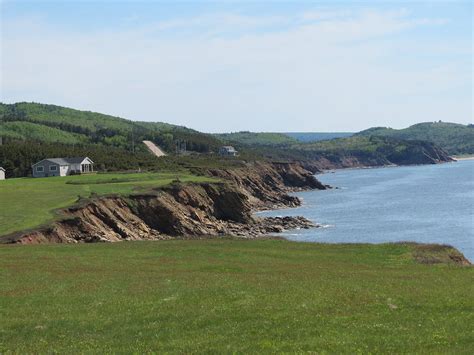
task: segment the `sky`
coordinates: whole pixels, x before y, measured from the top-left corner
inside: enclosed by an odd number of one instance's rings
[[[264,131],[278,132],[357,131],[376,126],[402,128],[418,122],[442,120],[467,124],[473,122],[473,80],[473,6],[471,1],[245,1],[90,1],[1,1],[0,101],[5,103],[22,102],[39,102],[104,113],[140,121],[161,121],[190,127],[205,132]]]

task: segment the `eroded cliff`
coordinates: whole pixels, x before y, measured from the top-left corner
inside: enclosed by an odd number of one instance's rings
[[[234,183],[248,198],[250,203],[254,209],[272,209],[286,207],[295,207],[301,204],[299,198],[286,194],[289,192],[312,189],[324,189],[328,188],[314,177],[315,170],[311,171],[304,167],[302,163],[276,163],[252,162],[247,163],[245,167],[236,169],[209,169],[206,173],[211,176],[226,180]]]
[[[298,206],[301,202],[296,197],[286,194],[291,191],[306,189],[325,188],[311,173],[298,164],[287,164],[253,163],[243,168],[224,170],[215,169],[207,172],[211,175],[221,179],[222,183],[190,184],[176,184],[152,191],[146,194],[126,196],[111,196],[91,199],[73,207],[60,211],[61,218],[50,226],[29,232],[15,234],[3,239],[6,243],[45,243],[112,242],[126,240],[148,240],[187,237],[228,235],[249,238],[295,228],[308,228],[314,226],[310,221],[300,217],[268,218],[255,218],[252,214],[255,209]]]

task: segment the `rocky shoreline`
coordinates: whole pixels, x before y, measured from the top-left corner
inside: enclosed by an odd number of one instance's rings
[[[232,236],[244,238],[253,238],[292,229],[318,227],[304,217],[282,217],[262,218],[253,216],[255,211],[266,209],[284,208],[300,206],[301,202],[297,197],[287,194],[296,191],[328,188],[315,178],[312,171],[307,170],[300,163],[280,163],[252,162],[242,168],[232,169],[214,169],[206,171],[207,175],[219,178],[225,182],[219,183],[191,184],[176,184],[141,195],[100,197],[87,201],[59,212],[61,218],[49,226],[31,231],[10,235],[1,239],[3,243],[35,244],[42,243],[75,243],[114,242],[126,240],[153,240],[179,238],[195,238],[199,236]]]

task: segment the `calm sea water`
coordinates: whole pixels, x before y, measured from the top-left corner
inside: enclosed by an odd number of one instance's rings
[[[406,241],[447,244],[454,246],[464,253],[467,258],[474,262],[474,160],[467,160],[454,163],[435,165],[385,168],[340,170],[333,173],[325,173],[316,177],[324,183],[340,189],[304,192],[295,194],[304,200],[303,206],[296,208],[258,213],[265,216],[301,215],[324,226],[323,228],[291,231],[283,234],[287,239],[310,242],[325,242],[376,243]]]

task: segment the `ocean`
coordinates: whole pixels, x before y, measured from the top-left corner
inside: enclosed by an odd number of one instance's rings
[[[330,190],[301,192],[294,194],[303,199],[303,205],[299,208],[260,212],[259,216],[291,216],[300,215],[322,225],[320,229],[294,230],[283,233],[284,237],[294,241],[337,243],[380,243],[406,241],[429,243],[449,244],[459,249],[470,261],[474,261],[474,160],[463,160],[458,162],[433,165],[338,170],[315,176],[321,181],[334,187]]]

